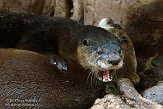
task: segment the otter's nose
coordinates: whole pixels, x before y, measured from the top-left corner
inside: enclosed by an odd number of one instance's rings
[[[97,58],[97,62],[98,60],[104,62],[104,63],[108,63],[114,65],[118,65],[121,60],[120,56],[112,53],[108,54],[104,54],[100,55],[98,59]]]
[[[108,58],[108,62],[113,65],[118,65],[118,64],[121,60],[120,56],[119,56],[115,54],[110,54]]]

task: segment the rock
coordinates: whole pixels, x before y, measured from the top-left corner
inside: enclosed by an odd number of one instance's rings
[[[103,96],[105,97],[101,99],[97,99],[94,104],[93,107],[89,108],[92,109],[136,109],[134,108],[133,108],[126,104],[124,102],[119,96],[116,96],[112,94],[107,94],[109,95]]]
[[[53,14],[54,10],[55,2],[55,0],[11,0],[13,1],[9,0],[0,0],[0,10],[6,10],[11,12],[24,13],[30,13],[44,15],[49,15]]]
[[[117,84],[119,88],[121,93],[122,93],[122,97],[111,94],[105,95],[104,98],[100,99],[96,99],[95,103],[94,104],[91,108],[92,109],[162,109],[163,107],[163,106],[160,105],[152,101],[142,97],[135,89],[133,85],[130,81],[129,79],[124,78],[121,78],[117,79]]]
[[[157,85],[148,89],[143,92],[143,97],[151,100],[155,102],[163,105],[163,83],[161,83]]]
[[[156,103],[152,101],[141,96],[136,90],[133,85],[129,80],[130,79],[123,78],[121,78],[117,80],[117,84],[123,96],[122,96],[124,100],[128,104],[131,106],[136,107],[138,109],[145,109],[143,108],[148,109],[146,108],[155,109],[162,109],[163,107],[163,106]]]
[[[0,0],[0,10],[6,10],[11,12],[24,13],[29,13],[42,15],[55,16],[62,17],[66,17],[80,21],[83,21],[84,16],[83,13],[83,4],[81,0],[48,0],[11,0],[13,1],[7,0]]]

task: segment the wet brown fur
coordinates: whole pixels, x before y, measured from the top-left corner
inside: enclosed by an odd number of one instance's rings
[[[15,100],[13,99],[24,100],[26,99],[31,100],[29,99],[36,100],[36,102],[35,109],[86,109],[92,106],[96,98],[101,97],[104,91],[102,85],[96,86],[89,86],[91,85],[87,80],[87,76],[89,76],[84,74],[86,73],[80,73],[80,71],[76,72],[68,72],[67,74],[60,72],[52,66],[49,62],[48,58],[45,56],[34,52],[22,50],[10,49],[0,49],[0,108],[3,109],[9,109],[12,107],[6,106],[5,105],[5,104],[10,103],[9,100]],[[27,108],[29,109],[33,109],[35,107],[31,106]],[[22,108],[24,107],[15,107],[17,109]]]

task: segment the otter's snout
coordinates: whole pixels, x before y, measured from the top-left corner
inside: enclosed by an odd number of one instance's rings
[[[101,67],[105,69],[107,69],[113,66],[114,67],[115,66],[119,66],[119,65],[122,61],[121,57],[120,56],[120,55],[114,53],[110,53],[108,54],[101,54],[97,59],[97,64]]]
[[[108,55],[108,62],[113,65],[118,65],[118,64],[121,60],[120,56],[112,53]]]

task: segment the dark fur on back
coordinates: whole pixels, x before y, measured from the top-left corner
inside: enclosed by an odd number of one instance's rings
[[[41,36],[41,35],[45,34],[46,31],[50,28],[55,28],[59,26],[65,27],[65,26],[69,28],[74,28],[70,30],[72,30],[80,28],[80,26],[83,26],[80,23],[69,19],[63,18],[55,18],[44,16],[40,16],[25,14],[6,13],[1,13],[3,14],[0,14],[0,47],[11,47],[11,48],[16,46],[18,42],[22,40],[26,40],[28,38],[32,36],[29,36],[38,32],[40,32],[40,34],[36,34],[39,36],[35,37],[36,38],[40,39],[39,38],[43,40],[44,39],[40,38]],[[64,32],[64,28],[61,29],[63,30],[58,30],[58,31],[55,29],[53,29],[57,31],[55,32]],[[22,38],[27,37],[24,39]],[[46,38],[45,36],[44,38]],[[32,38],[31,40],[33,40]]]

